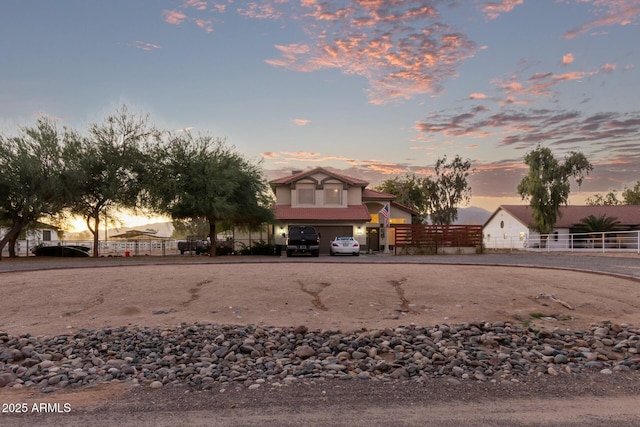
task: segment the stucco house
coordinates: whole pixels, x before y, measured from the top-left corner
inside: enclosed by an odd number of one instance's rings
[[[572,234],[585,232],[580,224],[582,219],[590,215],[611,217],[615,217],[619,223],[613,231],[620,236],[619,240],[626,237],[630,231],[640,231],[640,205],[604,206],[589,206],[575,205],[560,207],[560,214],[553,231],[547,241],[548,248],[561,249],[588,245],[586,236],[580,234],[579,243]],[[483,229],[485,247],[495,249],[500,248],[523,249],[527,247],[536,247],[540,245],[540,234],[535,231],[532,209],[527,205],[501,205],[497,209],[485,223]],[[628,247],[637,247],[637,243],[631,241],[624,244]]]
[[[388,249],[393,243],[393,229],[385,227],[385,217],[379,213],[386,205],[389,211],[389,224],[400,223],[411,223],[413,217],[418,212],[395,201],[395,196],[365,188],[369,183],[363,180],[346,176],[319,167],[308,171],[294,171],[289,175],[270,181],[270,185],[276,197],[276,202],[272,208],[276,222],[274,229],[276,244],[284,244],[289,226],[296,225],[314,226],[321,234],[321,253],[329,253],[329,241],[337,236],[353,236],[358,240],[363,251],[371,249],[375,251]]]

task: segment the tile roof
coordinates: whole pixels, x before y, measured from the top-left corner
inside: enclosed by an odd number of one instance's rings
[[[602,206],[593,206],[573,205],[560,207],[560,215],[556,224],[556,228],[570,228],[580,223],[582,219],[590,215],[598,217],[604,215],[608,217],[616,217],[620,222],[620,226],[627,227],[636,227],[640,226],[640,205]],[[501,205],[489,219],[487,224],[500,209],[507,211],[514,217],[527,226],[534,224],[532,209],[527,205]]]
[[[366,206],[362,205],[351,205],[345,208],[316,208],[292,207],[289,205],[276,205],[272,208],[276,220],[310,220],[325,221],[329,220],[336,221],[370,221],[370,215]]]
[[[333,172],[321,167],[319,167],[306,171],[300,172],[280,178],[272,180],[269,183],[273,185],[276,184],[289,184],[309,176],[313,175],[317,173],[323,173],[333,177],[349,184],[363,186],[370,184],[366,181],[362,180],[356,178],[350,177]]]
[[[382,192],[365,188],[362,192],[362,197],[363,201],[376,200],[395,200],[396,196],[392,194]]]

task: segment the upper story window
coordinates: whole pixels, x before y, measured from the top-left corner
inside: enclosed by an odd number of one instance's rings
[[[324,188],[324,205],[342,205],[342,188]]]
[[[297,200],[298,204],[304,204],[315,205],[315,188],[297,188]]]
[[[52,239],[52,237],[51,230],[42,230],[42,240],[45,241],[51,241]]]

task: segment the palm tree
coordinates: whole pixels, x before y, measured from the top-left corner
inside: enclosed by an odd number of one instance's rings
[[[595,243],[604,245],[604,233],[611,231],[621,223],[616,217],[609,217],[604,214],[597,217],[592,214],[580,220],[580,224],[589,232],[596,233],[603,233],[599,235],[591,234],[591,236],[594,240],[594,247],[598,247]]]
[[[597,217],[592,214],[580,220],[580,224],[586,228],[590,232],[606,232],[611,231],[621,223],[618,221],[617,217],[609,217],[604,214]]]

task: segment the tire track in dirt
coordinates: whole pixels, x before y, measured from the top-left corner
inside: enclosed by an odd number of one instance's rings
[[[301,280],[297,280],[301,290],[309,295],[313,298],[311,302],[313,306],[320,310],[324,311],[328,311],[328,308],[321,302],[320,294],[323,290],[331,285],[330,283],[322,282],[318,283],[319,287],[312,288],[308,288]]]
[[[401,287],[409,280],[405,277],[398,280],[390,280],[389,283],[395,290],[400,300],[400,309],[397,311],[404,312],[414,312],[416,311],[410,308],[410,301],[406,298],[404,289]]]
[[[211,280],[205,280],[201,282],[200,282],[195,285],[195,287],[189,289],[188,292],[191,294],[190,299],[179,304],[180,307],[186,307],[194,301],[198,300],[200,297],[199,293],[202,287],[203,286],[212,282]]]
[[[82,308],[63,313],[62,315],[63,317],[67,317],[75,315],[104,303],[104,296],[101,292],[97,296],[85,304],[84,304]]]

